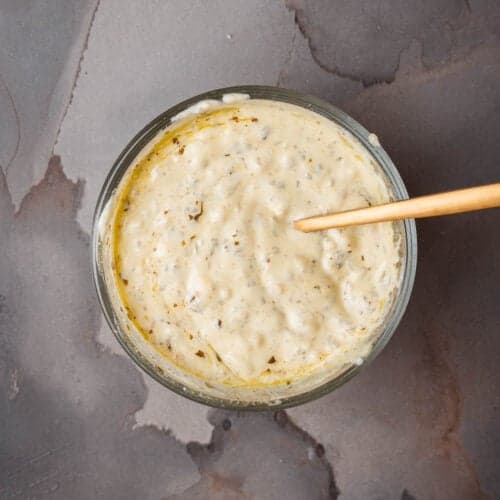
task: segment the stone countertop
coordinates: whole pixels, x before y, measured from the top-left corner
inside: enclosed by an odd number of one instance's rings
[[[315,94],[339,106],[376,133],[398,167],[411,196],[500,180],[500,6],[495,0],[383,1],[178,0],[137,2],[132,0],[0,0],[0,429],[0,498],[30,499],[314,499],[453,499],[500,498],[500,383],[500,212],[496,210],[418,221],[419,261],[414,293],[404,319],[385,351],[355,379],[325,398],[284,412],[241,414],[209,409],[168,392],[142,373],[122,353],[101,317],[90,274],[89,243],[92,212],[101,183],[120,150],[143,125],[175,102],[211,88],[248,83],[277,85]]]

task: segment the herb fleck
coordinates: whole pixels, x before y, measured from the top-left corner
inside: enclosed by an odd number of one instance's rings
[[[198,207],[198,212],[194,214],[189,214],[188,216],[190,220],[192,220],[196,221],[200,218],[203,213],[204,209],[203,201],[197,200],[196,203],[197,209]]]

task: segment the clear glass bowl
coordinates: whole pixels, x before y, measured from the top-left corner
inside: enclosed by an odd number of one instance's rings
[[[273,410],[305,403],[321,396],[337,388],[349,380],[378,355],[390,339],[399,323],[409,301],[415,277],[417,257],[417,240],[414,220],[406,220],[400,223],[402,236],[401,284],[371,350],[361,365],[350,365],[341,373],[322,378],[321,383],[302,391],[296,388],[292,395],[287,394],[285,388],[269,397],[265,391],[259,396],[259,390],[254,390],[255,397],[243,394],[244,389],[231,389],[226,397],[206,382],[204,388],[190,386],[171,373],[167,373],[137,346],[118,319],[101,266],[101,244],[99,230],[99,221],[103,211],[126,171],[140,152],[160,131],[171,123],[171,118],[188,107],[203,99],[220,99],[226,93],[246,93],[251,97],[291,103],[313,111],[333,121],[346,129],[361,142],[381,168],[392,191],[394,199],[406,199],[408,195],[404,184],[396,168],[382,147],[373,145],[369,138],[369,132],[345,113],[325,101],[293,91],[274,87],[260,86],[239,86],[209,91],[182,102],[164,112],[143,128],[124,149],[112,167],[105,181],[99,196],[94,216],[92,250],[93,271],[94,281],[101,306],[107,321],[118,341],[131,358],[147,373],[161,384],[179,394],[191,399],[211,406],[234,409]],[[242,391],[242,397],[235,396],[235,391]]]

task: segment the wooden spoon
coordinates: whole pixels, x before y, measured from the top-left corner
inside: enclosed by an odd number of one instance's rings
[[[295,228],[304,232],[311,232],[334,228],[378,222],[398,220],[408,218],[418,218],[452,214],[489,208],[500,206],[500,183],[486,185],[419,197],[380,205],[324,215],[318,215],[294,221]]]

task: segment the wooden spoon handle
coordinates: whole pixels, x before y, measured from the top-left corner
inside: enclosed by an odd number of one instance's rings
[[[295,228],[304,232],[309,232],[341,227],[409,218],[417,218],[438,216],[496,207],[500,206],[500,183],[486,185],[419,197],[401,201],[393,202],[387,204],[330,214],[310,217],[294,221]]]

